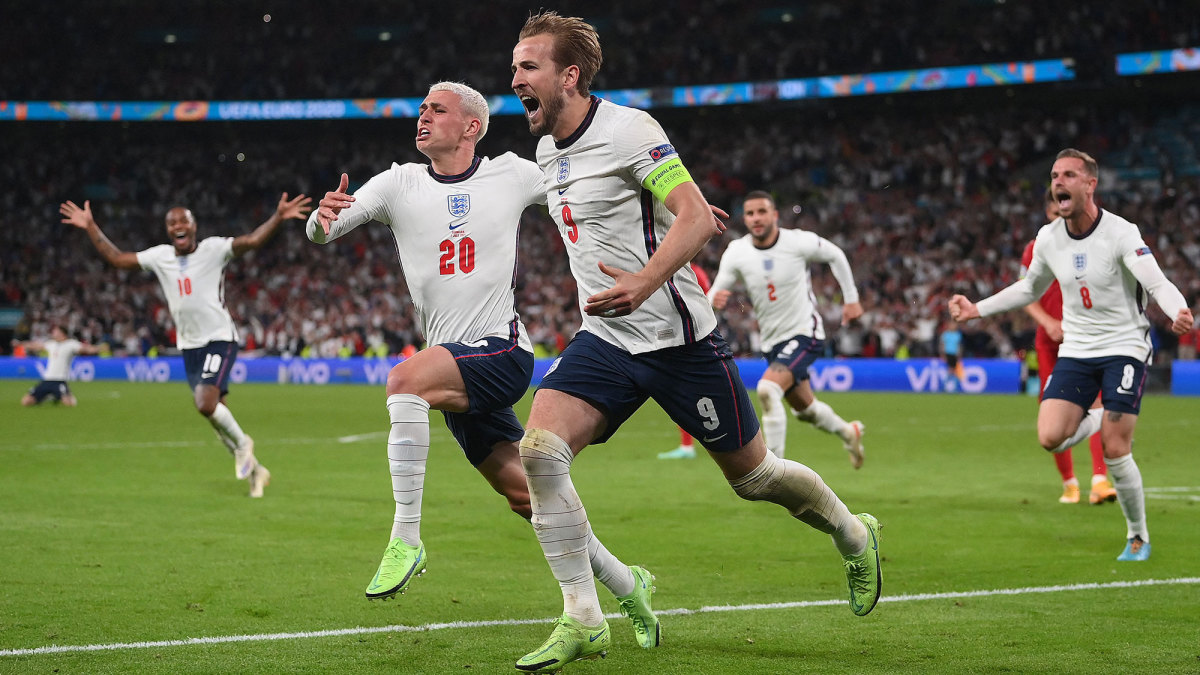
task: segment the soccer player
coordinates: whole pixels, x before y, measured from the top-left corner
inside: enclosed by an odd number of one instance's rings
[[[855,470],[863,465],[862,421],[847,422],[827,404],[817,399],[811,387],[808,369],[824,349],[825,331],[810,281],[809,264],[814,261],[828,264],[843,293],[842,325],[863,315],[850,264],[841,248],[813,232],[780,229],[776,203],[770,194],[756,189],[743,198],[743,219],[749,234],[728,244],[707,299],[717,311],[726,308],[734,283],[740,280],[749,295],[759,327],[761,347],[768,366],[755,388],[762,407],[762,429],[767,448],[780,458],[784,457],[787,417],[783,401],[787,402],[795,416],[821,430],[839,436]]]
[[[512,88],[523,103],[531,132],[540,138],[536,159],[546,175],[548,207],[567,249],[583,316],[583,325],[537,389],[520,451],[531,494],[534,527],[549,565],[562,590],[564,610],[546,643],[518,660],[515,667],[526,672],[551,672],[574,660],[603,656],[611,639],[588,566],[589,519],[569,474],[573,458],[589,444],[607,441],[647,398],[654,398],[676,423],[702,442],[739,497],[781,504],[796,518],[832,536],[846,566],[852,611],[863,616],[875,606],[879,595],[878,522],[868,514],[853,515],[812,469],[767,452],[754,410],[725,340],[715,329],[716,318],[688,263],[717,231],[713,214],[661,127],[647,113],[592,97],[588,89],[603,60],[596,31],[583,20],[546,11],[528,17],[513,51]],[[644,649],[659,645],[659,622],[646,605],[639,642]]]
[[[70,378],[71,365],[76,355],[92,355],[100,353],[100,347],[81,342],[68,336],[62,325],[55,324],[50,327],[50,340],[32,340],[16,343],[22,345],[31,352],[47,352],[47,361],[42,380],[28,391],[21,399],[21,404],[26,407],[40,404],[49,397],[69,408],[77,405],[77,399],[71,392],[67,383]]]
[[[1105,458],[1127,526],[1127,543],[1118,561],[1145,561],[1151,552],[1140,471],[1130,452],[1152,349],[1143,288],[1172,321],[1171,330],[1178,335],[1191,329],[1193,316],[1178,288],[1165,277],[1136,225],[1095,205],[1094,195],[1098,180],[1098,163],[1087,153],[1069,147],[1058,153],[1050,173],[1051,187],[1061,217],[1040,228],[1027,274],[1021,280],[976,304],[959,294],[948,300],[950,316],[960,323],[1023,307],[1041,296],[1055,278],[1059,282],[1063,298],[1062,343],[1053,373],[1046,382],[1038,416],[1038,442],[1049,451],[1060,452],[1100,430]],[[1103,407],[1088,410],[1099,393]]]
[[[658,459],[695,459],[694,437],[681,427],[677,427],[680,435],[680,446],[670,451],[658,453]],[[708,274],[693,260],[689,265],[696,276],[696,280],[703,292],[707,292],[711,285]]]
[[[421,506],[429,440],[429,409],[438,409],[469,460],[514,512],[529,520],[533,511],[517,445],[524,431],[511,407],[528,391],[534,363],[531,342],[515,308],[514,287],[520,215],[527,206],[546,202],[544,179],[537,165],[508,152],[495,159],[477,157],[476,146],[488,129],[489,110],[484,96],[462,83],[442,82],[432,85],[419,110],[415,144],[430,163],[396,165],[372,178],[351,195],[347,193],[348,176],[344,173],[337,189],[326,194],[308,221],[307,234],[313,242],[325,244],[374,219],[391,227],[420,328],[430,346],[395,366],[387,376],[386,403],[391,423],[387,448],[396,508],[390,539],[377,572],[365,590],[367,599],[393,598],[426,568],[427,556],[420,534]],[[624,565],[590,535],[584,543],[592,573],[616,595],[623,609],[649,604],[646,570]]]
[[[249,497],[261,498],[271,473],[255,459],[253,439],[243,431],[225,402],[228,391],[228,378],[238,350],[238,337],[235,324],[224,302],[224,269],[234,258],[265,245],[284,220],[301,218],[308,214],[311,199],[302,194],[291,200],[283,192],[272,215],[251,232],[235,237],[209,237],[197,241],[197,221],[190,210],[182,206],[170,208],[165,215],[165,231],[171,243],[158,245],[136,253],[123,251],[111,242],[96,223],[88,200],[82,208],[70,200],[60,205],[63,221],[84,230],[104,260],[120,269],[142,269],[154,272],[159,282],[177,331],[176,342],[183,355],[184,364],[196,409],[209,421],[221,441],[235,457],[235,478],[249,481]]]
[[[1039,403],[1043,398],[1046,384],[1058,358],[1059,344],[1063,341],[1062,322],[1062,295],[1058,281],[1054,280],[1040,298],[1026,306],[1025,311],[1036,321],[1035,344],[1040,382]],[[1116,492],[1108,479],[1100,433],[1094,433],[1088,438],[1092,460],[1092,475],[1089,502],[1094,505],[1116,500]],[[1080,497],[1080,486],[1074,472],[1071,448],[1052,455],[1063,482],[1063,492],[1059,499],[1060,503],[1078,504]],[[1044,195],[1044,206],[1047,222],[1053,222],[1059,218],[1058,203],[1051,188],[1047,188]],[[1030,241],[1024,249],[1021,262],[1022,277],[1026,274],[1033,257],[1034,241]]]

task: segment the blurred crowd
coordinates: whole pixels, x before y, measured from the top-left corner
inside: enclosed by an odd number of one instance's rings
[[[750,189],[767,188],[776,195],[784,226],[813,230],[844,248],[851,262],[867,313],[851,326],[840,327],[840,290],[825,266],[814,266],[812,280],[829,328],[829,356],[931,356],[946,320],[945,300],[956,291],[978,300],[1018,278],[1020,251],[1044,222],[1041,201],[1054,153],[1069,145],[1094,152],[1101,165],[1100,204],[1139,224],[1165,271],[1196,308],[1200,293],[1200,181],[1177,176],[1170,182],[1125,183],[1103,169],[1106,154],[1143,135],[1163,111],[1119,112],[1088,104],[1052,107],[1022,100],[1009,106],[980,106],[972,112],[944,112],[940,103],[899,111],[864,104],[840,109],[747,107],[693,111],[665,111],[658,116],[708,199],[732,213],[730,232],[713,240],[696,261],[712,275],[726,244],[741,233],[740,198]],[[13,226],[1,230],[0,302],[26,310],[19,333],[44,334],[48,322],[61,320],[83,338],[129,354],[159,353],[173,345],[173,328],[154,276],[140,271],[123,272],[106,266],[83,233],[59,222],[58,203],[90,199],[98,221],[113,243],[132,252],[166,241],[162,215],[173,205],[186,205],[197,215],[200,236],[243,234],[268,217],[282,191],[321,197],[346,170],[353,188],[394,162],[421,161],[411,143],[412,119],[347,123],[273,123],[217,125],[27,125],[14,139],[13,154],[22,160],[0,166],[0,176],[10,188],[0,198]],[[249,352],[314,356],[401,354],[421,346],[391,233],[373,223],[323,248],[307,241],[300,221],[290,221],[268,245],[229,266],[225,293]],[[517,306],[542,356],[560,351],[580,325],[574,287],[560,238],[544,209],[531,208],[522,216]],[[965,340],[967,356],[1014,356],[1032,341],[1033,322],[1018,312],[970,325]],[[536,142],[518,118],[496,118],[479,152],[493,156],[509,150],[531,159]],[[756,353],[758,345],[749,303],[739,297],[722,316],[722,329],[738,353]],[[1165,354],[1179,352],[1175,339],[1158,330]]]
[[[1117,3],[1076,3],[1053,10],[1030,0],[933,0],[909,6],[865,0],[663,0],[659,2],[564,0],[548,5],[517,0],[459,1],[434,8],[418,3],[347,0],[337,3],[297,0],[284,3],[117,0],[71,6],[34,0],[5,0],[6,39],[0,42],[0,100],[217,100],[418,96],[430,82],[448,77],[465,78],[487,95],[508,93],[510,53],[526,16],[544,6],[590,20],[600,32],[606,62],[595,84],[598,89],[711,83],[844,74],[1015,60],[1073,57],[1082,76],[1095,76],[1111,68],[1113,53],[1186,47],[1200,45],[1200,14],[1193,3],[1174,0],[1127,0]],[[101,77],[81,63],[108,64]]]
[[[565,0],[555,8],[596,23],[606,55],[595,89],[767,79],[1076,55],[1079,83],[752,106],[654,110],[708,199],[733,213],[729,232],[711,242],[696,261],[712,275],[727,242],[740,234],[740,197],[753,188],[775,193],[785,226],[813,230],[843,247],[851,262],[867,313],[859,322],[840,328],[840,289],[824,266],[813,267],[813,284],[827,318],[829,356],[934,356],[950,293],[978,299],[1017,279],[1021,249],[1043,223],[1041,199],[1054,153],[1070,145],[1092,153],[1101,162],[1100,204],[1138,224],[1167,274],[1196,309],[1200,286],[1200,186],[1194,172],[1171,165],[1176,152],[1147,143],[1164,118],[1194,158],[1200,139],[1196,75],[1116,80],[1110,74],[1112,53],[1200,45],[1200,11],[1169,0],[1079,4],[1052,13],[1028,1],[939,0],[907,13],[862,0],[785,3],[756,0],[673,0],[649,5],[621,0],[603,5]],[[56,207],[64,200],[90,200],[98,221],[115,245],[132,252],[166,241],[162,217],[171,206],[185,205],[197,216],[200,236],[244,234],[269,216],[282,191],[320,198],[345,170],[354,188],[395,162],[425,161],[412,147],[414,120],[212,123],[7,123],[3,130],[9,161],[1,163],[0,306],[24,310],[17,337],[44,335],[50,321],[123,354],[158,354],[174,345],[173,327],[153,275],[107,268],[83,233],[60,223]],[[420,5],[346,0],[331,17],[327,3],[298,0],[270,12],[257,4],[117,0],[77,11],[28,0],[10,0],[8,40],[0,41],[0,99],[211,99],[420,96],[433,80],[463,79],[487,94],[506,93],[512,43],[531,6],[510,0],[456,3],[439,12]],[[307,242],[300,222],[290,222],[266,246],[229,266],[225,294],[249,352],[310,356],[407,353],[421,345],[393,239],[385,227],[372,224],[323,248]],[[518,308],[541,355],[560,351],[579,326],[579,313],[562,243],[544,208],[523,215],[518,275]],[[1031,343],[1033,323],[1018,311],[968,327],[966,355],[1010,357]],[[536,143],[520,118],[497,117],[479,151],[492,157],[510,150],[532,160]],[[743,297],[721,315],[721,328],[739,354],[758,349],[752,316]],[[1149,162],[1155,167],[1146,180],[1128,180],[1110,169],[1117,157]],[[1181,341],[1156,330],[1164,354],[1194,356],[1195,332]],[[79,63],[115,64],[96,71]]]

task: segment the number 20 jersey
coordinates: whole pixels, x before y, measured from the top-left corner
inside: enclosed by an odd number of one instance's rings
[[[529,205],[545,202],[542,174],[535,164],[510,152],[493,159],[476,157],[468,171],[450,177],[435,173],[429,165],[411,163],[396,165],[370,179],[354,193],[355,203],[342,210],[326,238],[313,210],[307,225],[308,238],[320,244],[338,237],[373,219],[391,227],[419,326],[429,345],[469,341],[491,336],[517,340],[521,348],[532,353],[532,346],[516,311],[514,280],[521,213]]]

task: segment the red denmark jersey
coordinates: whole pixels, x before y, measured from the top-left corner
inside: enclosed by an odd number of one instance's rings
[[[709,290],[711,285],[709,277],[699,265],[691,261],[690,266],[695,274],[698,282],[702,289],[706,294]]]

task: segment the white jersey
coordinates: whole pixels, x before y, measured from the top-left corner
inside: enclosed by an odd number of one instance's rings
[[[67,381],[70,377],[70,367],[75,356],[80,352],[82,345],[78,340],[68,339],[61,341],[51,339],[43,342],[43,346],[48,355],[47,362],[43,377],[47,381]]]
[[[739,280],[743,283],[752,303],[758,324],[762,351],[767,352],[780,343],[800,335],[822,340],[826,337],[811,283],[809,262],[828,263],[841,288],[845,303],[858,303],[858,295],[850,266],[843,251],[831,242],[810,231],[779,229],[777,241],[770,248],[758,249],[749,234],[731,242],[722,256],[717,274],[708,294],[710,300],[719,290],[728,290]]]
[[[532,353],[532,345],[516,311],[514,287],[519,224],[522,212],[528,205],[544,203],[543,178],[538,166],[509,152],[494,159],[476,158],[468,171],[452,177],[436,174],[429,165],[411,163],[393,166],[372,178],[354,193],[355,203],[341,211],[326,237],[313,211],[307,223],[308,239],[321,244],[337,238],[372,219],[390,225],[414,306],[418,326],[429,344],[472,341],[492,336],[515,340],[521,348]]]
[[[1040,297],[1055,278],[1060,282],[1063,299],[1063,341],[1059,349],[1059,357],[1085,358],[1127,356],[1147,362],[1152,352],[1149,322],[1145,315],[1147,288],[1156,289],[1155,298],[1172,319],[1177,308],[1185,306],[1177,289],[1164,279],[1136,225],[1112,213],[1103,210],[1091,229],[1083,235],[1071,235],[1062,217],[1043,226],[1035,239],[1032,259],[1026,276],[1008,289],[978,303],[979,313],[984,316],[1023,306]]]
[[[176,328],[176,342],[179,349],[196,349],[214,341],[238,341],[238,335],[234,322],[224,302],[224,268],[233,258],[231,237],[209,237],[200,241],[194,251],[187,255],[179,256],[172,245],[166,243],[136,253],[138,262],[143,269],[154,272],[161,286]]]
[[[651,172],[675,158],[675,152],[660,125],[646,113],[593,97],[590,112],[577,130],[560,143],[548,135],[540,139],[536,159],[545,173],[547,202],[568,251],[571,270],[577,284],[583,329],[634,354],[695,342],[714,330],[717,322],[689,264],[684,266],[629,316],[610,318],[594,317],[582,312],[587,297],[611,287],[614,280],[599,270],[598,263],[633,272],[641,270],[662,241],[675,216],[641,184]]]

